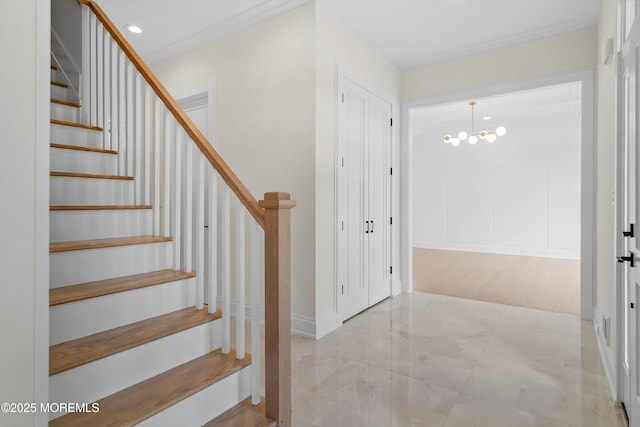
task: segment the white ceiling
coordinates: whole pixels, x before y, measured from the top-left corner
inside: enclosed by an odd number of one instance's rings
[[[375,45],[401,69],[572,30],[596,24],[601,0],[317,0],[328,6],[349,25]],[[158,62],[274,16],[305,3],[310,0],[97,0],[101,6],[126,35],[136,50],[150,63]],[[143,28],[143,34],[133,35],[123,29],[128,24],[136,24]]]
[[[496,96],[474,99],[478,103],[475,107],[475,131],[483,130],[494,131],[499,125],[507,128],[525,123],[538,122],[537,119],[548,120],[561,120],[567,116],[579,117],[581,113],[581,87],[579,82],[575,82],[522,91],[514,92]],[[425,135],[438,135],[438,139],[447,134],[454,135],[463,130],[470,131],[471,125],[471,108],[468,104],[470,100],[411,109],[411,129],[413,133]],[[492,117],[487,122],[482,119],[487,116]]]

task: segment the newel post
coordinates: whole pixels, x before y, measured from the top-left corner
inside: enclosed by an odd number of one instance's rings
[[[277,422],[279,427],[291,427],[291,296],[291,254],[290,209],[296,207],[296,202],[291,200],[289,193],[272,192],[264,194],[264,200],[258,203],[265,211],[265,388],[266,415]]]

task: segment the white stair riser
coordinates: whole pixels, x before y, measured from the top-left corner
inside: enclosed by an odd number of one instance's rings
[[[136,425],[138,427],[172,427],[182,425],[201,426],[231,408],[251,394],[250,386],[251,376],[251,365],[235,373],[199,392]]]
[[[84,146],[98,148],[103,148],[103,132],[63,125],[55,124],[51,124],[51,142],[72,145]]]
[[[79,122],[79,113],[78,108],[69,106],[62,104],[52,102],[50,109],[50,118],[55,119],[75,122]]]
[[[66,149],[52,148],[50,154],[50,163],[52,171],[65,172],[71,172],[112,175],[118,175],[118,160],[117,155]]]
[[[50,377],[49,382],[49,402],[92,402],[126,388],[214,350],[220,347],[221,321],[217,320],[181,332],[75,368]],[[58,413],[50,417],[54,418],[64,414]]]
[[[50,177],[50,201],[51,205],[113,205],[134,204],[133,192],[134,193],[133,181],[129,181],[109,179],[82,178],[66,177],[54,177]]]
[[[51,87],[51,98],[67,101],[71,100],[67,98],[69,94],[69,89],[58,86],[52,84]]]
[[[164,242],[94,249],[55,253],[50,254],[50,287],[55,288],[75,284],[83,283],[172,268],[173,264],[172,249],[173,242]]]
[[[50,76],[51,81],[59,81],[58,78],[57,71],[53,69],[51,69],[51,73]]]
[[[100,239],[104,238],[149,235],[153,234],[152,229],[152,209],[128,209],[126,210],[104,210],[82,211],[51,211],[50,216],[50,241],[55,242],[78,240]]]
[[[50,307],[50,345],[56,344],[118,327],[185,308],[195,306],[195,279],[191,278],[147,287],[71,303]]]

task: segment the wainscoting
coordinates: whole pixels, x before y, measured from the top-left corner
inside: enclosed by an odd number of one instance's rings
[[[576,260],[453,251],[413,248],[414,291],[471,299],[570,314],[580,315],[580,262]]]

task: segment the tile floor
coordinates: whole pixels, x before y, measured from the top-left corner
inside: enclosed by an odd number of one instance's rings
[[[342,328],[317,341],[296,336],[292,339],[293,427],[325,426],[506,427],[615,427],[627,425],[622,410],[614,406],[602,366],[592,324],[575,316],[430,294],[412,293],[387,300],[345,323]]]

